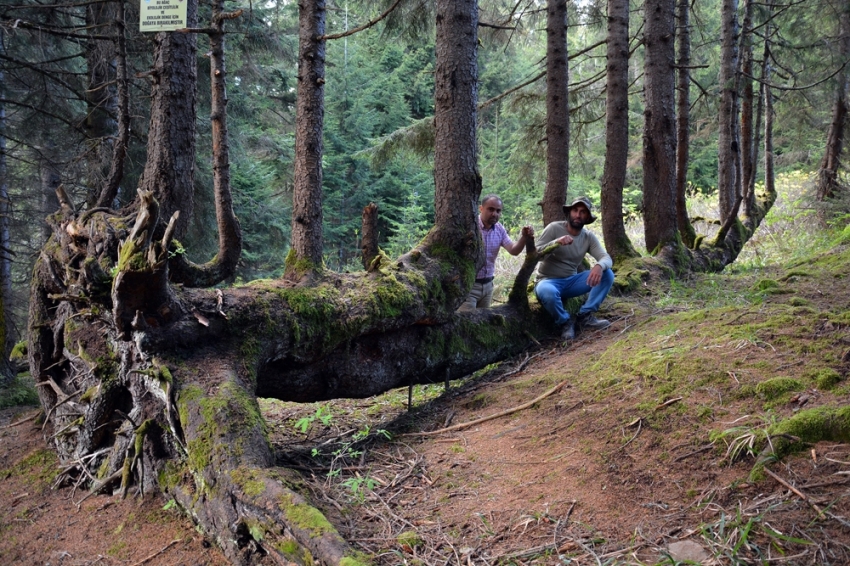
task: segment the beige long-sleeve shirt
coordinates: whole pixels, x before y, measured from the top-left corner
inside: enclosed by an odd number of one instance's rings
[[[542,260],[538,270],[538,280],[570,277],[576,274],[578,265],[583,261],[585,254],[589,253],[603,269],[612,269],[613,261],[603,246],[594,234],[583,228],[579,235],[573,237],[573,244],[560,246]],[[568,234],[566,222],[562,221],[555,221],[546,226],[538,241],[537,250],[540,251],[560,237]]]

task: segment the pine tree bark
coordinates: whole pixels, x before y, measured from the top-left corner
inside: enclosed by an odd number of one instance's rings
[[[197,73],[196,64],[197,42],[194,34],[160,32],[155,35],[153,59],[150,124],[148,134],[148,154],[145,168],[139,183],[139,190],[150,192],[159,203],[161,218],[169,218],[179,211],[180,215],[175,228],[175,237],[179,239],[185,235],[194,210],[194,172],[196,153],[194,120],[196,115],[197,93]],[[187,0],[187,27],[197,27],[198,0]]]
[[[842,188],[838,181],[838,174],[848,111],[847,97],[848,79],[849,74],[845,66],[843,66],[836,76],[835,96],[832,111],[832,118],[827,137],[826,149],[818,170],[817,193],[817,200],[823,201],[833,198]],[[838,21],[839,33],[839,60],[846,63],[850,57],[850,2],[844,0],[839,7]]]
[[[568,192],[569,170],[570,121],[569,110],[569,77],[567,35],[567,0],[548,0],[547,5],[547,51],[546,60],[547,68],[546,79],[547,83],[546,102],[547,179],[542,201],[543,225],[547,225],[552,222],[565,220],[563,208]]]
[[[4,73],[0,69],[0,304],[0,348],[0,388],[9,385],[14,377],[9,358],[14,342],[13,328],[7,312],[7,305],[11,305],[12,297],[12,278],[11,271],[12,257],[10,241],[10,222],[12,209],[8,189],[8,185],[6,153],[7,142],[6,133],[6,117],[5,104],[6,94]],[[4,31],[0,28],[0,55],[4,55]]]
[[[322,254],[323,248],[322,173],[324,98],[326,41],[320,38],[325,34],[326,5],[324,0],[304,0],[299,3],[299,53],[296,113],[296,127],[291,248],[286,267],[285,277],[292,282],[308,282],[322,270],[323,263]]]
[[[684,244],[690,248],[694,247],[696,240],[696,233],[690,221],[687,208],[688,169],[689,162],[690,136],[690,67],[691,62],[690,51],[690,0],[677,0],[676,16],[677,20],[676,28],[677,52],[677,87],[678,95],[677,99],[676,200],[677,222],[680,236]]]
[[[85,92],[87,111],[83,125],[89,145],[87,171],[87,203],[90,207],[98,199],[107,172],[115,136],[117,132],[117,104],[115,48],[112,41],[91,38],[85,44],[85,53],[87,80]],[[85,6],[86,29],[93,34],[102,34],[112,27],[112,22],[116,20],[117,3],[109,2],[99,2]]]
[[[752,77],[753,73],[753,20],[754,4],[753,0],[745,0],[744,17],[740,45],[740,62],[741,108],[740,119],[741,191],[744,210],[747,210],[749,197],[748,192],[755,173],[756,146],[755,141],[755,118],[754,114],[755,104],[755,94]]]
[[[658,253],[664,246],[675,246],[679,243],[676,215],[676,127],[674,96],[675,90],[674,77],[675,27],[674,22],[675,0],[650,0],[645,3],[645,100],[643,150],[645,238],[647,249],[651,254]]]
[[[606,104],[606,128],[605,133],[606,145],[605,160],[601,186],[602,227],[606,248],[616,262],[638,255],[625,231],[623,208],[623,192],[626,176],[629,146],[628,120],[629,0],[608,0],[607,65]]]
[[[721,7],[721,58],[719,76],[719,83],[721,91],[720,108],[718,116],[718,186],[720,219],[724,221],[737,214],[739,178],[737,172],[737,164],[739,155],[737,103],[738,95],[737,90],[738,84],[737,80],[738,48],[739,33],[737,16],[738,0],[723,0]]]

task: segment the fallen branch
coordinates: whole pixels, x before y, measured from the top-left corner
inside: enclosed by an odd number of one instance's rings
[[[637,438],[642,429],[642,424],[643,418],[639,418],[634,421],[627,426],[632,427],[636,422],[638,429],[635,434],[630,440],[616,450],[621,450],[626,448],[629,444]]]
[[[673,462],[678,462],[711,449],[715,444],[708,444],[696,450],[678,457],[673,460]]]
[[[141,566],[156,557],[162,554],[171,547],[183,539],[175,539],[167,545],[157,552],[154,553],[131,566]]]
[[[683,399],[683,397],[677,397],[672,399],[668,400],[661,404],[657,406],[656,406],[654,410],[657,411],[668,406],[673,404]]]
[[[542,400],[552,395],[558,391],[571,380],[569,379],[563,381],[549,390],[532,400],[519,406],[508,409],[492,415],[487,416],[471,421],[432,431],[409,433],[403,436],[430,436],[461,429],[476,425],[481,423],[515,413],[530,407]]]
[[[822,519],[825,515],[823,511],[803,493],[765,467],[764,470],[767,474],[799,497],[816,511]]]
[[[41,414],[42,414],[42,410],[39,409],[33,413],[33,414],[26,418],[9,424],[8,425],[0,426],[0,430],[11,428],[15,427],[26,422],[31,421],[35,419]]]

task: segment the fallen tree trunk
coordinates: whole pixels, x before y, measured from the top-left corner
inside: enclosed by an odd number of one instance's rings
[[[355,564],[368,561],[356,555],[319,511],[298,491],[296,474],[276,466],[256,397],[298,401],[371,396],[399,386],[457,378],[519,352],[551,328],[546,315],[529,308],[525,289],[538,257],[532,244],[507,306],[461,314],[455,312],[475,277],[473,262],[431,236],[417,249],[396,260],[378,255],[367,274],[328,274],[314,287],[298,287],[284,281],[263,281],[226,289],[186,289],[168,284],[170,230],[158,241],[150,237],[157,223],[157,203],[145,193],[135,221],[102,209],[77,216],[68,202],[50,221],[55,233],[37,263],[33,277],[29,333],[30,365],[68,482],[88,485],[92,491],[163,491],[172,497],[219,543],[233,563],[249,564],[268,552],[294,563]],[[461,240],[478,237],[469,232]]]

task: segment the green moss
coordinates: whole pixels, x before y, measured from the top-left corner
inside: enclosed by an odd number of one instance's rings
[[[769,461],[780,459],[786,455],[801,449],[807,444],[811,444],[822,441],[843,442],[850,442],[850,406],[843,407],[822,407],[800,411],[790,418],[774,424],[768,428],[767,433],[772,441],[760,455],[750,474],[750,481],[755,481],[763,477],[763,468]]]
[[[102,479],[106,478],[109,470],[110,464],[110,458],[106,457],[103,461],[100,466],[96,474],[96,479]]]
[[[241,466],[230,472],[231,479],[244,493],[250,497],[255,497],[261,494],[265,491],[265,485],[261,474],[257,469]]]
[[[285,270],[287,274],[294,276],[295,279],[299,279],[302,277],[311,273],[320,273],[323,266],[314,264],[313,262],[306,258],[300,258],[293,247],[289,251],[285,260]]]
[[[364,553],[355,551],[350,555],[343,557],[340,561],[339,566],[370,566],[372,563],[368,556]]]
[[[285,540],[275,542],[273,546],[279,552],[288,560],[296,564],[302,564],[306,566],[313,566],[314,562],[313,558],[308,549],[304,548],[292,539],[285,539]]]
[[[630,258],[615,265],[614,273],[615,275],[614,287],[622,292],[631,291],[639,288],[642,283],[650,277],[651,273],[647,266],[646,262],[641,258]]]
[[[232,382],[226,382],[220,386],[218,393],[214,395],[206,395],[200,387],[192,385],[188,386],[181,391],[177,402],[178,410],[184,431],[189,429],[189,412],[192,406],[197,406],[202,420],[195,424],[195,433],[187,443],[188,463],[192,471],[199,472],[212,464],[215,459],[238,457],[242,454],[243,447],[238,441],[234,444],[222,444],[221,439],[230,436],[238,438],[250,430],[257,429],[268,439],[268,433],[256,400],[243,389]]]
[[[405,547],[414,548],[422,545],[423,541],[421,537],[414,531],[404,531],[397,536],[396,540],[398,544]]]
[[[10,353],[10,359],[14,361],[23,360],[27,358],[27,341],[21,341],[17,342]]]
[[[138,455],[142,453],[144,437],[155,425],[155,421],[152,419],[147,419],[136,429],[135,434],[135,453]]]
[[[99,390],[99,384],[94,386],[90,387],[80,396],[79,401],[81,403],[90,403],[95,397]]]
[[[143,250],[139,250],[137,244],[132,240],[127,240],[120,247],[118,260],[116,266],[118,271],[143,271],[149,267]]]
[[[185,475],[188,471],[185,466],[169,459],[158,473],[158,485],[166,492],[170,492],[179,485],[181,484]]]
[[[820,369],[814,376],[812,376],[817,388],[825,391],[832,390],[841,380],[841,376],[835,369],[829,368]]]
[[[292,525],[304,531],[309,531],[313,538],[322,536],[326,534],[337,534],[336,530],[323,514],[317,508],[305,503],[295,503],[290,495],[285,495],[280,498],[279,503],[287,521],[291,522]]]
[[[756,387],[756,392],[766,400],[773,400],[786,393],[799,391],[805,388],[799,380],[788,377],[777,377],[759,383]]]
[[[59,472],[58,464],[58,460],[54,451],[43,449],[32,452],[8,469],[0,470],[0,479],[4,479],[10,477],[19,477],[23,479],[25,484],[35,489],[47,489],[55,480]]]

